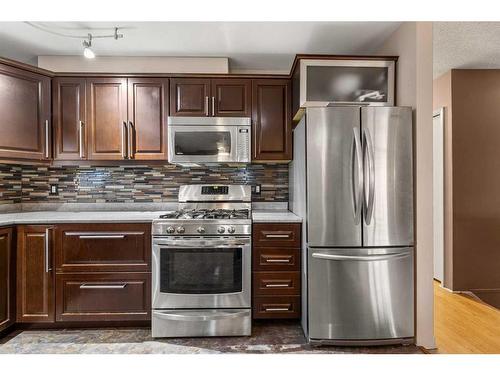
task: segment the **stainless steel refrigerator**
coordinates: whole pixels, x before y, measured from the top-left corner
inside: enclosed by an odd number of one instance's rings
[[[412,112],[410,107],[349,107],[307,108],[306,113],[294,131],[294,158],[290,166],[290,209],[303,217],[302,327],[310,342],[352,345],[380,344],[412,341],[414,334],[413,187]]]

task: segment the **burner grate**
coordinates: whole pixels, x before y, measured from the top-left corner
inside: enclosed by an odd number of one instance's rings
[[[199,209],[197,210],[183,210],[172,212],[167,213],[159,216],[164,219],[229,219],[249,219],[249,209]]]

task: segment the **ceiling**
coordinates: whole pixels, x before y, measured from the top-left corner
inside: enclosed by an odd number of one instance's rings
[[[500,22],[435,22],[433,29],[433,54],[434,64],[433,69],[435,78],[454,68],[500,68]]]
[[[204,56],[229,57],[230,71],[248,71],[289,72],[295,53],[355,54],[370,54],[377,50],[388,36],[400,26],[401,22],[42,22],[35,24],[57,32],[74,35],[85,35],[89,32],[109,34],[115,26],[123,28],[119,31],[126,36],[122,39],[93,39],[93,48],[98,56]],[[23,22],[0,22],[0,55],[36,65],[36,57],[40,55],[82,55],[82,39],[62,37],[45,32]]]

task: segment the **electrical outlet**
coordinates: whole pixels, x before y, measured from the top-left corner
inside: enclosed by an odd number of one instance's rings
[[[50,186],[50,195],[57,195],[58,193],[58,185],[52,184]]]
[[[255,184],[257,185],[254,185],[253,189],[253,193],[256,195],[260,195],[261,193],[261,185],[259,184]]]

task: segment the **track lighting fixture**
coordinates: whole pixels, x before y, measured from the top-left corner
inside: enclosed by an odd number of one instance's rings
[[[95,58],[95,54],[91,48],[92,44],[92,35],[90,34],[88,34],[88,40],[84,40],[83,43],[84,48],[83,53],[84,57],[91,59]]]

